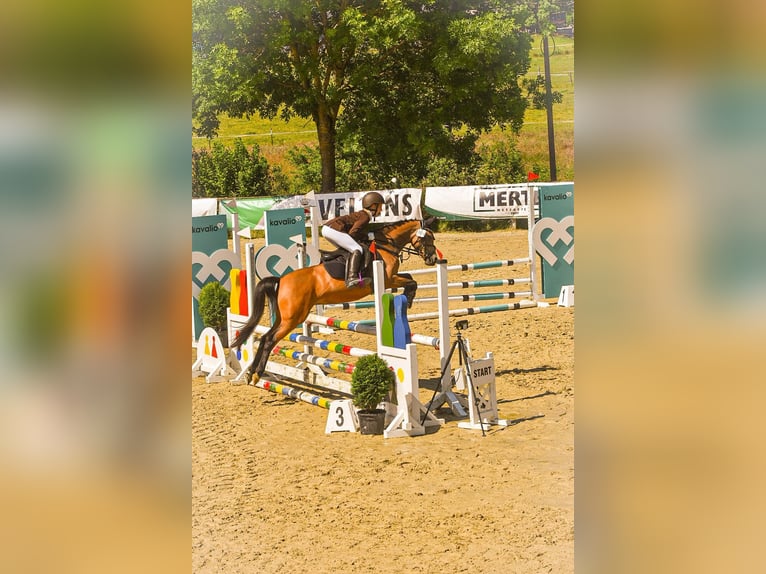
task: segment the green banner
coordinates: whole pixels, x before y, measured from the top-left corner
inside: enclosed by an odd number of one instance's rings
[[[306,233],[305,226],[306,222],[304,208],[290,208],[284,209],[266,211],[264,223],[266,245],[272,245],[276,244],[287,248],[291,247],[294,243],[290,238],[296,235],[300,235],[304,244],[306,239]]]
[[[306,243],[305,213],[303,208],[287,208],[267,211],[264,216],[264,224],[266,245],[255,254],[255,273],[259,279],[271,276],[280,277],[299,267],[299,247],[291,238],[298,236],[301,243]]]
[[[236,210],[239,215],[239,224],[241,230],[247,227],[255,228],[260,221],[266,211],[284,198],[264,197],[237,199],[237,203]],[[232,226],[232,219],[231,214],[234,210],[227,205],[224,199],[218,203],[227,211],[227,225],[230,230]]]
[[[536,252],[541,258],[543,293],[545,298],[558,297],[563,285],[574,285],[574,183],[550,183],[538,185],[540,212],[540,218],[535,224],[533,231],[533,239]]]
[[[193,336],[195,341],[204,327],[202,320],[199,314],[199,292],[205,284],[216,280],[228,288],[230,270],[234,267],[239,268],[241,265],[238,256],[228,249],[228,235],[225,215],[212,215],[208,216],[192,217],[192,296]]]

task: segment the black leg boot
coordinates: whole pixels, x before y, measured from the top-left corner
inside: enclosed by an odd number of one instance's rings
[[[346,276],[346,287],[349,288],[363,285],[363,281],[359,276],[359,272],[363,255],[361,251],[354,251],[349,257],[347,261]]]

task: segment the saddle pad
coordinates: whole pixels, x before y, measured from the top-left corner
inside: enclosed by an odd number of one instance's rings
[[[342,254],[334,259],[322,262],[328,274],[334,279],[345,280],[345,275],[347,254]],[[365,260],[362,265],[361,273],[363,277],[371,278],[370,270],[371,268],[371,257],[369,251],[365,251]]]
[[[336,279],[345,280],[345,257],[339,257],[330,261],[322,262],[327,272],[332,278]]]

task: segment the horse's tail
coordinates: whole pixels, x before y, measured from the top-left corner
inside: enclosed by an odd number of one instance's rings
[[[277,310],[277,291],[280,279],[276,277],[267,277],[260,281],[256,286],[254,290],[254,296],[253,307],[248,321],[239,331],[239,333],[231,343],[231,348],[238,348],[247,340],[261,320],[265,306],[265,300],[267,296],[272,310]]]

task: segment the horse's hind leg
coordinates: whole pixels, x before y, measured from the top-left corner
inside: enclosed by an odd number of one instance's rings
[[[248,370],[248,380],[257,382],[264,373],[269,356],[278,339],[274,338],[274,333],[278,330],[279,324],[277,323],[265,334],[260,339],[257,352]]]
[[[252,379],[254,370],[256,382],[262,376],[266,369],[267,363],[272,351],[278,342],[287,336],[305,317],[297,317],[291,314],[286,314],[285,316],[281,316],[279,321],[274,324],[268,332],[261,337],[258,350],[249,371],[248,376]]]
[[[297,287],[296,283],[306,282],[304,270],[299,270],[288,274],[280,280],[279,285],[269,292],[269,305],[275,313],[275,320],[273,325],[266,334],[261,337],[258,350],[251,367],[250,377],[254,376],[256,381],[262,376],[265,371],[270,355],[276,344],[289,334],[298,324],[304,321],[312,305],[312,301],[308,295],[300,290],[306,286]],[[299,272],[304,272],[304,274],[299,276]]]

